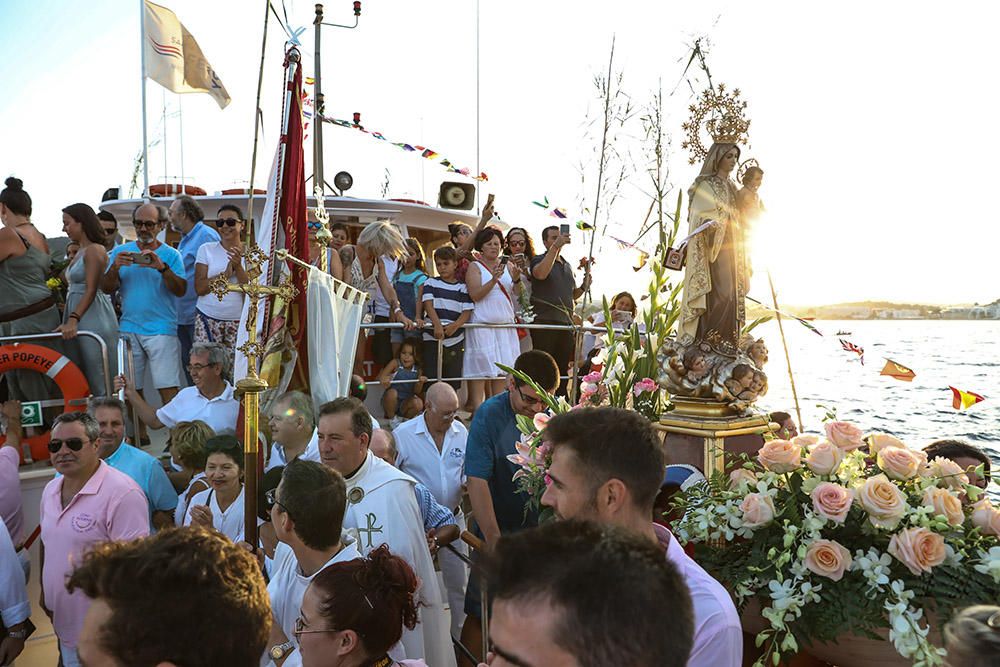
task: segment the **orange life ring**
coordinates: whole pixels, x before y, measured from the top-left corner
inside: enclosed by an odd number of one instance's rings
[[[192,196],[202,196],[206,195],[206,191],[198,186],[177,184],[155,184],[149,186],[149,195],[156,197],[165,197],[186,194]]]
[[[52,349],[43,346],[23,343],[15,343],[10,345],[0,346],[0,373],[15,370],[32,370],[48,375],[62,392],[64,404],[63,408],[64,412],[78,410],[79,406],[73,404],[78,400],[90,397],[90,389],[84,374],[68,357]],[[45,433],[27,438],[23,442],[29,445],[32,458],[36,460],[47,460],[50,456],[47,446],[50,439],[50,431]],[[6,436],[0,436],[0,446],[6,441]]]
[[[235,188],[231,189],[225,189],[221,191],[221,195],[248,195],[250,192],[250,190],[246,188]],[[253,192],[255,195],[260,194],[266,194],[266,190],[262,189],[258,189],[254,188]]]

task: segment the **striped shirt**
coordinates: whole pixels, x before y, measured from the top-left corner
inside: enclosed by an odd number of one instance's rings
[[[424,523],[425,532],[433,528],[440,528],[449,525],[457,525],[456,518],[451,510],[441,505],[436,501],[428,488],[421,483],[417,482],[414,487],[414,490]]]
[[[445,326],[456,321],[464,311],[473,310],[474,306],[465,284],[458,282],[447,282],[439,278],[435,277],[427,280],[423,285],[423,303],[430,301],[442,325]],[[444,346],[450,347],[464,340],[464,333],[460,328],[454,335],[444,340]],[[435,341],[433,331],[424,331],[423,341]]]

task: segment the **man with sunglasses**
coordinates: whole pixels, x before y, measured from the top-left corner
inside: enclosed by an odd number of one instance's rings
[[[177,335],[180,341],[181,349],[180,358],[187,360],[194,338],[194,328],[196,305],[198,298],[195,287],[195,266],[199,249],[207,242],[220,242],[220,235],[202,222],[204,215],[202,209],[193,198],[187,195],[178,195],[170,205],[169,214],[171,227],[182,235],[177,247],[183,261],[185,274],[188,278],[185,293],[176,297],[177,317]],[[191,374],[185,370],[188,385],[192,382]]]
[[[306,589],[317,574],[334,563],[347,561],[362,557],[354,541],[342,536],[342,525],[347,502],[345,481],[338,472],[320,463],[297,459],[285,466],[279,486],[266,494],[272,524],[279,542],[275,550],[268,591],[271,601],[272,622],[268,653],[275,664],[285,667],[302,664],[295,632],[295,625]]]
[[[175,298],[184,295],[187,285],[183,262],[178,251],[156,239],[167,220],[167,209],[153,204],[144,204],[134,209],[132,219],[138,240],[115,247],[109,255],[109,265],[101,281],[102,290],[110,294],[120,288],[122,311],[119,327],[122,337],[130,340],[135,372],[136,389],[141,391],[148,364],[154,384],[164,405],[174,397],[184,381],[181,365],[181,348],[177,333],[177,311]],[[139,442],[148,443],[144,427],[140,426]]]
[[[537,524],[537,512],[526,510],[528,497],[518,490],[513,478],[519,467],[508,460],[508,456],[515,453],[515,444],[520,438],[516,417],[521,415],[529,418],[546,409],[545,403],[532,387],[511,376],[507,390],[488,399],[476,410],[469,432],[466,450],[465,465],[469,498],[477,525],[474,533],[485,539],[488,549],[492,549],[502,534],[514,532]],[[559,384],[559,370],[552,355],[539,350],[532,350],[520,354],[514,367],[547,392],[554,393]],[[478,576],[472,575],[468,582],[465,601],[466,620],[462,632],[462,643],[476,655],[481,654],[480,595]]]
[[[463,472],[468,434],[467,429],[456,417],[459,406],[459,399],[454,389],[446,383],[437,382],[427,390],[425,408],[422,414],[398,426],[392,434],[396,440],[398,452],[395,465],[428,488],[436,501],[453,512],[460,531],[466,529],[465,518],[461,508],[461,502],[465,480]],[[438,558],[451,610],[451,632],[456,639],[460,636],[464,616],[461,611],[464,606],[465,586],[468,575],[464,562],[452,552],[446,549],[438,552]],[[467,556],[467,547],[460,541],[453,546]]]
[[[72,667],[80,665],[76,649],[84,617],[91,602],[82,592],[68,593],[65,583],[73,568],[94,545],[109,541],[127,541],[149,535],[149,516],[146,498],[139,486],[126,474],[115,469],[99,457],[100,431],[97,421],[85,412],[72,412],[59,415],[54,421],[48,446],[53,466],[60,476],[49,482],[43,491],[40,510],[42,606],[51,619],[58,639],[62,665]]]

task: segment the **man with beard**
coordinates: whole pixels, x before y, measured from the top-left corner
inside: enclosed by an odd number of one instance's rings
[[[545,435],[552,448],[552,461],[547,473],[550,480],[541,502],[552,509],[558,519],[586,519],[627,529],[660,546],[669,562],[679,570],[691,595],[694,613],[694,641],[687,667],[739,667],[742,663],[742,631],[735,605],[725,589],[686,554],[667,528],[651,521],[654,502],[663,480],[664,462],[659,439],[650,422],[636,412],[612,407],[575,410],[555,417],[546,424]]]
[[[115,247],[109,254],[109,264],[101,283],[102,290],[110,294],[119,288],[122,301],[122,315],[119,328],[122,336],[130,340],[134,362],[136,389],[141,390],[147,366],[151,371],[153,382],[164,405],[174,397],[184,382],[181,366],[181,349],[177,334],[176,298],[185,294],[187,283],[182,259],[177,251],[156,238],[167,222],[167,209],[151,204],[142,204],[134,210],[133,221],[138,240]],[[146,444],[144,427],[140,426],[139,441]]]

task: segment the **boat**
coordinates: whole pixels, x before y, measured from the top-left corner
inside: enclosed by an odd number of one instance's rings
[[[852,335],[852,331],[842,330],[838,330],[836,333],[837,336],[848,336]]]

